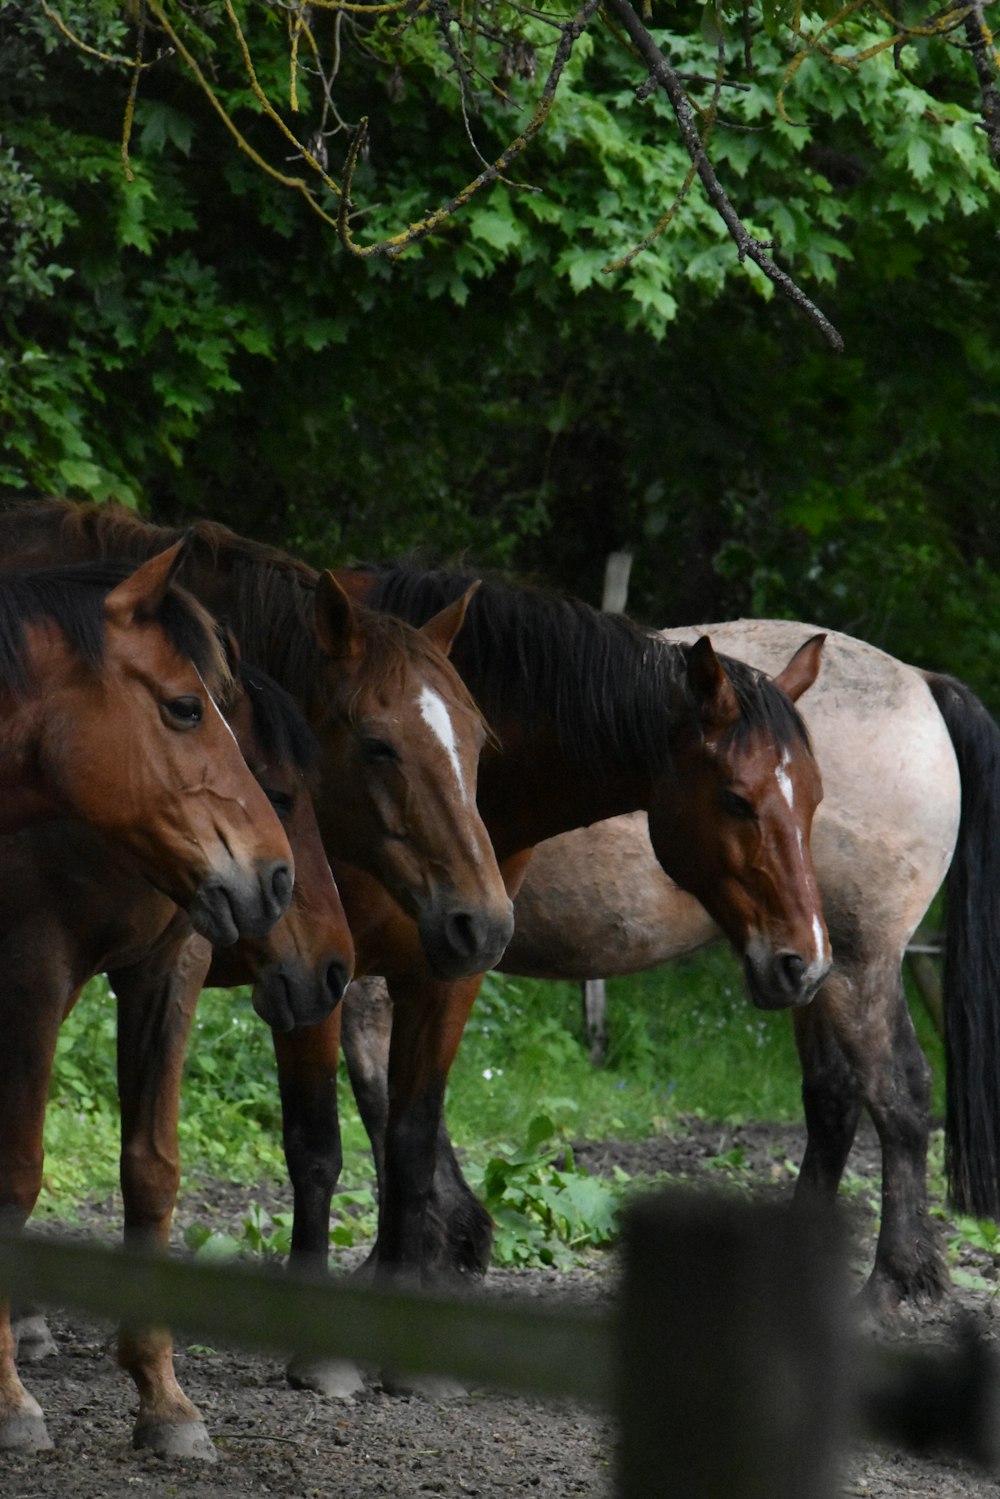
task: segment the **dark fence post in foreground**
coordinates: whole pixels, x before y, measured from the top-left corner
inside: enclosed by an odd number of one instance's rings
[[[835,1461],[847,1424],[845,1323],[847,1304],[839,1237],[832,1220],[791,1213],[786,1206],[750,1204],[675,1193],[639,1201],[628,1212],[624,1228],[625,1280],[621,1303],[617,1411],[621,1428],[618,1499],[833,1499],[836,1479]]]

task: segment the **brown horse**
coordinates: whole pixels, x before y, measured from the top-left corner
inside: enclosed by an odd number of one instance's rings
[[[215,943],[232,942],[242,933],[268,931],[288,904],[293,886],[288,843],[259,787],[253,781],[211,694],[225,689],[228,673],[212,622],[201,607],[170,584],[186,545],[181,541],[137,569],[91,565],[0,575],[0,828],[9,831],[71,811],[108,836],[159,887],[187,909],[196,928]]]
[[[58,1028],[88,977],[107,970],[118,1000],[118,1061],[122,1122],[122,1184],[128,1245],[165,1247],[179,1178],[177,1127],[181,1069],[197,999],[204,982],[255,982],[254,1007],[280,1030],[326,1016],[340,998],[353,966],[352,944],[305,786],[316,751],[297,707],[259,671],[243,667],[242,694],[228,711],[240,745],[287,828],[297,864],[293,906],[267,937],[252,937],[224,950],[211,970],[212,951],[177,907],[116,857],[109,841],[74,819],[0,839],[0,955],[6,980],[0,994],[0,1024],[6,1039],[0,1067],[0,1221],[7,1227],[24,1223],[40,1187],[45,1103]],[[133,1441],[165,1455],[212,1457],[213,1450],[199,1413],[183,1394],[173,1373],[171,1340],[166,1330],[129,1328],[119,1335],[119,1359],[136,1383],[141,1401]],[[14,1336],[0,1312],[0,1450],[36,1450],[50,1445],[41,1410],[21,1384],[13,1362]],[[41,1317],[33,1315],[14,1324],[22,1360],[40,1356],[52,1346]]]
[[[321,575],[282,552],[240,537],[207,521],[191,528],[184,564],[184,585],[236,632],[244,658],[267,671],[301,704],[322,745],[315,803],[327,850],[370,875],[413,918],[427,964],[437,976],[450,980],[488,967],[498,959],[512,932],[512,907],[475,802],[478,757],[486,736],[484,721],[446,655],[464,620],[466,597],[453,598],[419,630],[353,603],[329,574]],[[176,539],[179,533],[145,524],[117,506],[77,507],[54,501],[12,508],[0,515],[0,558],[22,565],[103,557],[149,557]]]
[[[480,771],[480,804],[512,892],[522,879],[533,843],[558,831],[634,806],[646,807],[657,848],[675,872],[698,891],[743,957],[750,991],[764,1006],[804,1004],[827,971],[829,950],[810,865],[809,833],[820,785],[804,731],[789,698],[805,692],[819,669],[820,641],[807,642],[774,683],[735,661],[717,657],[707,641],[690,651],[658,644],[629,623],[529,590],[488,583],[474,597],[453,658],[492,722],[501,750],[486,752]],[[435,1152],[445,1080],[480,979],[442,985],[422,963],[413,927],[351,871],[335,869],[359,952],[359,968],[386,974],[394,1002],[389,1065],[358,1098],[375,1143],[380,1182],[379,1268],[423,1274],[483,1273],[492,1236],[488,1217],[468,1193],[453,1216],[451,1198],[440,1198]],[[292,1037],[278,1058],[287,1153],[294,1194],[293,1258],[313,1266],[325,1262],[330,1196],[341,1163],[334,1090],[340,1013],[323,1025]],[[417,619],[466,587],[465,577],[432,577],[407,600],[384,589],[370,596]],[[326,1371],[299,1364],[292,1377],[328,1389]],[[341,576],[350,590],[375,588],[369,574]]]

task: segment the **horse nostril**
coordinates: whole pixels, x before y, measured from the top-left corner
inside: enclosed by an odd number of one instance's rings
[[[293,875],[287,863],[279,862],[274,867],[271,877],[271,890],[278,908],[285,911],[290,903],[293,887]]]
[[[478,948],[478,939],[474,919],[467,912],[453,912],[447,918],[444,924],[445,936],[453,952],[464,958],[469,958]]]
[[[781,953],[776,961],[780,975],[787,989],[796,990],[800,988],[806,968],[805,960],[798,954],[793,952]]]
[[[332,1000],[332,1007],[339,1003],[343,996],[350,979],[350,973],[347,965],[338,959],[332,959],[327,966],[325,977],[325,986]]]

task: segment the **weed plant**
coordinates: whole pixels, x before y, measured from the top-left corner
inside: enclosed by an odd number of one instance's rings
[[[800,1078],[788,1015],[756,1012],[746,1000],[738,964],[720,947],[669,967],[608,983],[609,1052],[605,1065],[595,1069],[586,1053],[579,986],[488,976],[471,1019],[450,1080],[447,1118],[470,1179],[498,1223],[497,1256],[508,1263],[558,1263],[583,1248],[609,1242],[626,1179],[600,1184],[575,1167],[570,1142],[575,1138],[640,1138],[672,1127],[687,1113],[735,1124],[748,1119],[793,1120],[801,1117]],[[289,1219],[282,1213],[270,1218],[253,1203],[253,1184],[285,1179],[274,1063],[269,1033],[253,1012],[247,991],[208,991],[202,996],[189,1048],[181,1120],[181,1148],[186,1180],[214,1177],[248,1185],[244,1240],[235,1245],[208,1226],[195,1225],[189,1242],[206,1253],[231,1253],[235,1247],[275,1255],[287,1250]],[[107,1198],[117,1190],[118,1121],[115,1073],[115,1001],[104,979],[90,983],[59,1036],[46,1129],[46,1188],[39,1209],[68,1214],[86,1197]],[[340,1094],[345,1163],[335,1241],[350,1245],[374,1231],[373,1173],[367,1143],[344,1075]],[[921,1007],[913,1007],[920,1038],[935,1068],[937,1109],[942,1081],[941,1046]]]

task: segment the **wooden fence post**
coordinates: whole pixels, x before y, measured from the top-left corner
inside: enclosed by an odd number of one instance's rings
[[[589,1054],[592,1065],[601,1066],[606,1059],[608,1040],[606,1016],[606,987],[604,978],[595,978],[582,981],[581,989],[585,1032],[590,1050]],[[626,608],[633,553],[627,550],[610,552],[606,558],[601,609],[605,612],[622,613]]]
[[[784,1206],[670,1193],[640,1201],[629,1210],[624,1227],[625,1279],[620,1313],[617,1412],[621,1428],[618,1499],[831,1499],[835,1491],[835,1458],[847,1425],[845,1321],[847,1305],[838,1234],[832,1216],[807,1217]]]

